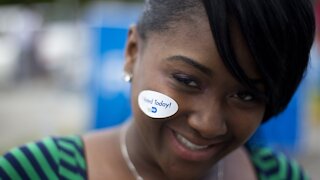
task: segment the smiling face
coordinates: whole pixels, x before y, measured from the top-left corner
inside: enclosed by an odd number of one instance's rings
[[[130,130],[131,135],[128,139],[136,142],[136,144],[128,142],[129,150],[131,145],[136,147],[131,147],[139,156],[131,157],[136,164],[149,163],[149,169],[160,168],[165,175],[174,179],[187,179],[191,177],[197,178],[203,175],[223,157],[245,143],[262,121],[265,110],[265,104],[259,94],[254,94],[235,79],[225,67],[215,45],[207,19],[204,15],[193,21],[180,21],[169,31],[162,33],[151,32],[145,41],[140,38],[135,27],[131,28],[127,45],[125,71],[133,75],[131,99],[134,119],[134,123]],[[176,101],[179,107],[178,112],[171,117],[159,119],[150,118],[138,107],[138,97],[140,92],[145,90],[153,90],[169,96]],[[260,78],[258,73],[237,26],[233,22],[231,32],[232,44],[240,65],[249,77],[256,80]],[[257,84],[257,88],[263,91],[263,84]]]

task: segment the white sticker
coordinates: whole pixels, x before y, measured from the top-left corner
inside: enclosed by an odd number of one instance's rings
[[[140,93],[138,99],[138,103],[141,110],[148,116],[152,118],[164,118],[169,117],[175,114],[178,110],[178,105],[175,100],[164,94],[154,91],[149,90],[145,90],[141,92]]]

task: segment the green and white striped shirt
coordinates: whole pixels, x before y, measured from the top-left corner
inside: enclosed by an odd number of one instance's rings
[[[80,180],[87,179],[86,165],[84,153],[83,142],[80,136],[70,136],[61,138],[49,137],[40,141],[27,144],[18,148],[13,149],[0,158],[0,180],[61,180],[65,179],[72,180]],[[265,147],[261,147],[250,145],[246,145],[247,149],[250,155],[252,163],[255,168],[258,179],[263,180],[304,180],[309,179],[297,162],[291,160],[282,154],[276,153],[270,149]]]

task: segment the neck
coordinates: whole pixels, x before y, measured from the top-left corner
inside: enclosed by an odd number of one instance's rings
[[[140,134],[137,130],[135,125],[133,121],[123,126],[128,126],[121,129],[126,132],[122,132],[125,137],[123,137],[125,141],[126,149],[128,153],[128,156],[137,173],[144,179],[156,179],[153,177],[159,177],[159,179],[167,179],[164,175],[164,174],[161,170],[160,165],[159,167],[155,161],[153,161],[157,158],[151,156],[150,149],[144,144],[146,144],[144,140]],[[134,173],[131,169],[131,173],[135,176]]]

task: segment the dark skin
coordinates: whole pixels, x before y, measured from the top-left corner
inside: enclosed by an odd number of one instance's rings
[[[256,179],[253,168],[243,145],[254,132],[261,122],[265,111],[265,103],[249,90],[239,83],[229,72],[224,65],[215,45],[206,16],[200,16],[193,20],[176,22],[176,26],[164,33],[150,32],[146,40],[141,39],[134,25],[130,30],[126,50],[126,56],[125,71],[133,75],[131,99],[134,120],[129,123],[126,140],[130,157],[143,179],[211,179],[215,176],[213,172],[214,166],[223,158],[224,179]],[[121,155],[119,140],[119,129],[113,129],[89,134],[84,137],[89,179],[134,179]],[[152,119],[141,111],[137,102],[138,94],[144,90],[152,90],[163,93],[172,98],[178,103],[179,109],[177,113],[170,117],[162,119]],[[236,23],[232,23],[232,29],[231,33],[232,43],[240,65],[249,77],[256,80],[260,78]],[[193,158],[183,157],[174,143],[176,133],[180,134],[191,142],[198,145],[209,145],[210,153],[205,154],[210,158],[200,159],[196,154]],[[263,84],[257,84],[257,88],[263,90]],[[184,148],[182,144],[177,146]]]

